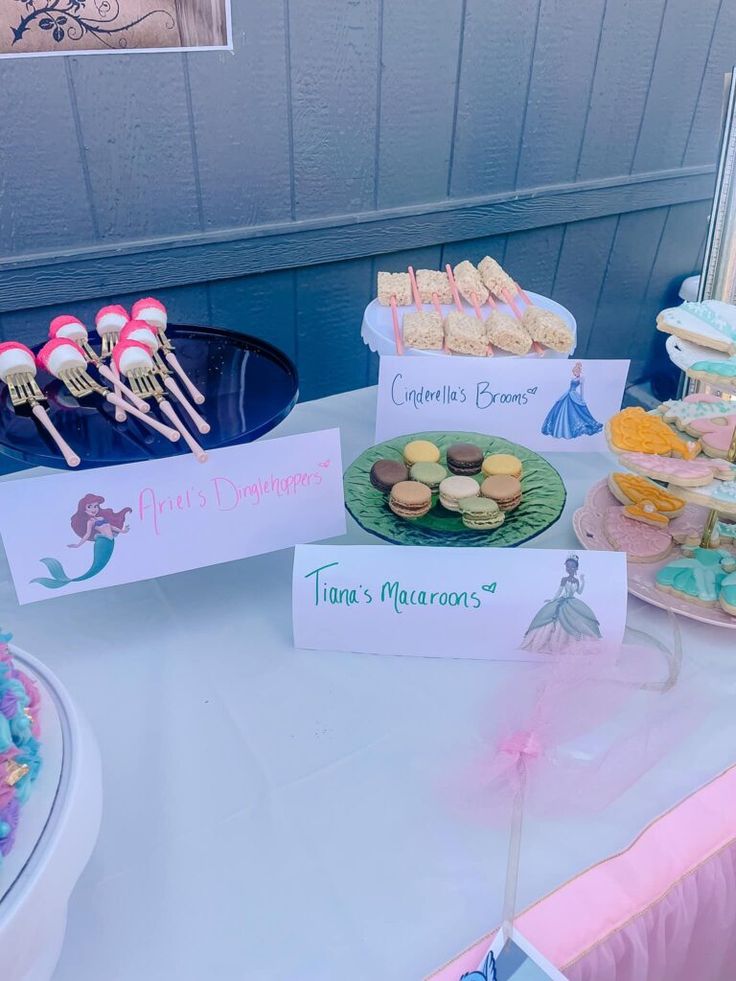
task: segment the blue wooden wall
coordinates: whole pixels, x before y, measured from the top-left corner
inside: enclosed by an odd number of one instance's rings
[[[524,284],[569,306],[579,321],[581,355],[633,357],[636,377],[650,368],[654,313],[670,299],[680,279],[696,270],[702,250],[717,147],[723,74],[736,59],[736,3],[723,0],[427,0],[233,0],[234,52],[0,60],[0,337],[41,340],[51,316],[69,310],[89,316],[103,300],[123,302],[152,291],[168,303],[173,320],[215,324],[262,335],[297,357],[306,399],[363,385],[375,379],[376,365],[359,339],[361,311],[373,293],[376,269],[444,263],[491,252]]]

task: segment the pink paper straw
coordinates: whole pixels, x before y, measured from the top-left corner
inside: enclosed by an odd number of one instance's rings
[[[422,312],[423,306],[418,289],[415,272],[412,266],[408,266],[408,274],[410,279],[411,287],[415,305],[417,312]]]
[[[396,299],[395,295],[392,295],[390,299],[390,303],[392,314],[393,327],[397,354],[404,355],[404,348],[401,328],[399,323]]]
[[[456,308],[458,312],[463,312],[463,306],[458,292],[456,283],[451,265],[448,263],[446,266],[446,270]]]

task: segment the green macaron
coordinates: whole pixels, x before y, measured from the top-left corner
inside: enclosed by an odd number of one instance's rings
[[[481,531],[488,531],[493,530],[501,526],[505,519],[505,515],[494,501],[486,498],[473,497],[462,499],[459,503],[463,524],[469,529]]]
[[[419,462],[412,466],[410,472],[411,479],[426,485],[433,491],[437,491],[442,480],[444,480],[448,475],[445,467],[438,463],[426,462]]]

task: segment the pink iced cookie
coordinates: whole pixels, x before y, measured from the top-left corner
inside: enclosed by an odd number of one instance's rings
[[[710,418],[704,418],[693,420],[687,426],[688,432],[700,438],[703,451],[708,455],[714,457],[725,458],[733,441],[736,428],[736,414]]]
[[[604,518],[604,529],[607,539],[616,551],[623,551],[632,562],[654,562],[665,558],[671,550],[673,540],[669,532],[630,518],[624,513],[624,507],[612,506],[606,512]]]
[[[736,470],[724,461],[700,457],[694,461],[648,454],[632,452],[621,454],[620,459],[622,464],[631,470],[653,479],[668,482],[676,486],[686,487],[705,486],[715,477],[728,480],[736,476]]]

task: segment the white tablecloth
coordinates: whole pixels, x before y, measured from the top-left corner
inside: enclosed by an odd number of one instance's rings
[[[473,743],[495,691],[512,680],[522,686],[533,680],[537,665],[294,651],[291,639],[290,588],[291,550],[145,583],[65,597],[18,608],[4,555],[0,559],[0,624],[14,631],[18,644],[43,659],[61,678],[95,728],[103,758],[104,814],[99,844],[72,898],[67,936],[57,981],[323,980],[410,981],[421,977],[500,921],[506,850],[504,834],[462,820],[444,798],[442,780]],[[733,697],[736,686],[736,646],[731,633],[681,620],[687,653],[680,682],[708,704],[698,731],[602,816],[530,823],[524,842],[519,903],[531,902],[582,869],[626,845],[649,820],[733,762],[736,739]],[[300,405],[273,436],[340,425],[345,465],[372,442],[375,390],[370,389]],[[566,480],[569,501],[561,521],[533,543],[533,547],[576,547],[570,515],[611,462],[603,456],[560,454],[550,458]],[[668,641],[667,615],[632,598],[628,622]],[[346,543],[376,541],[350,522]]]

